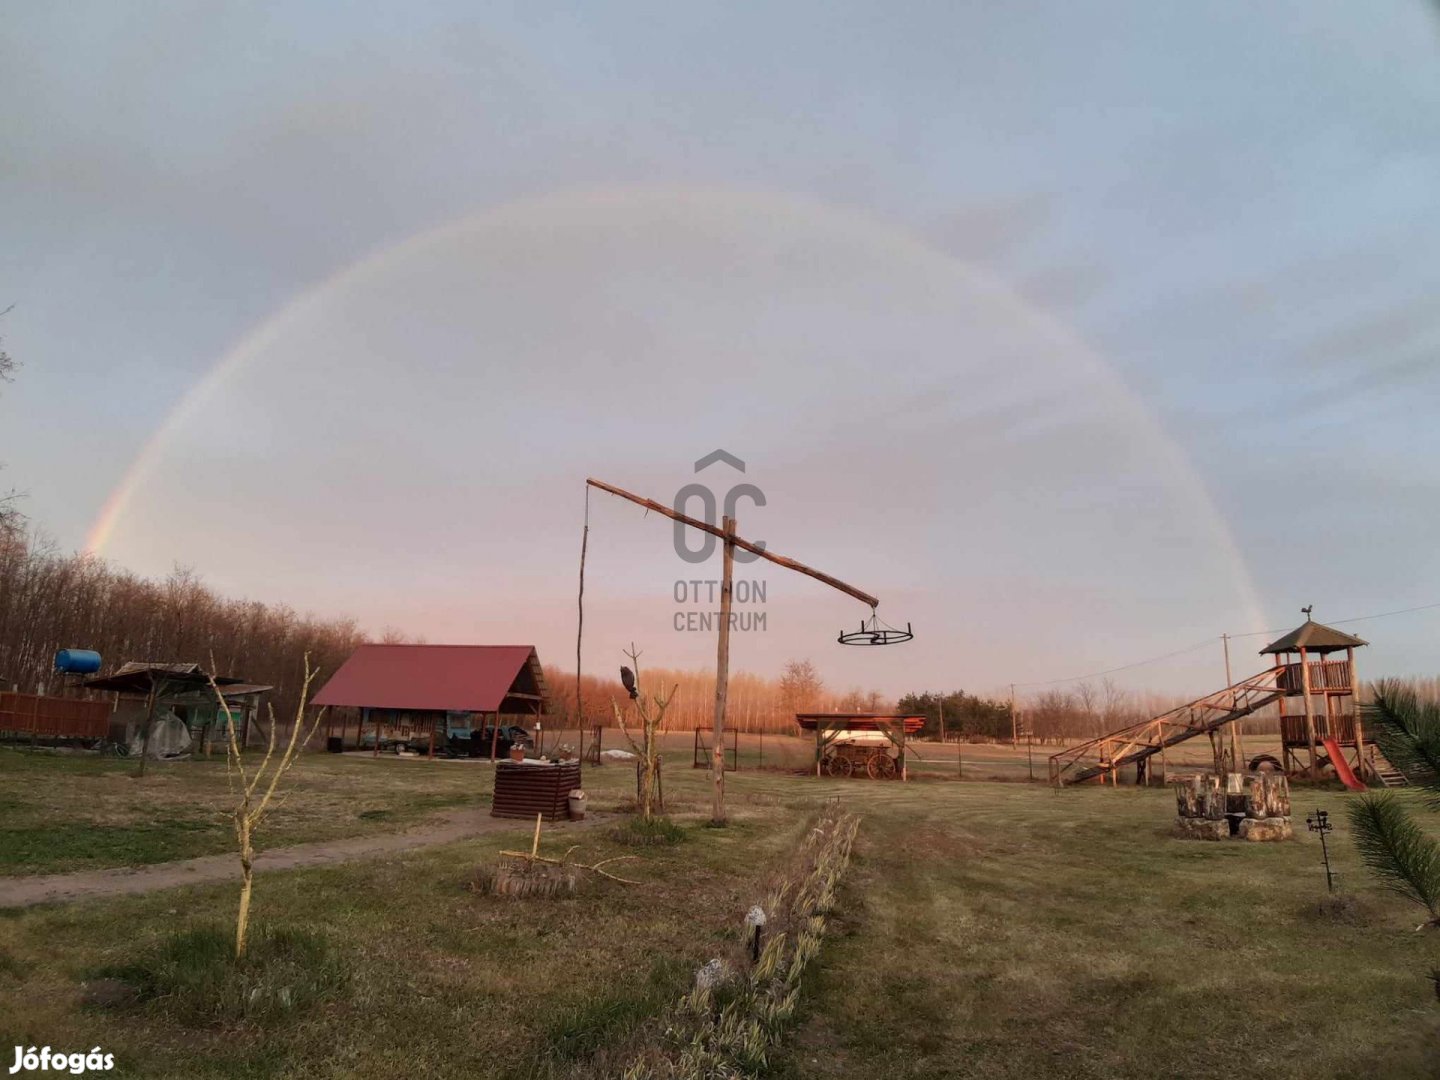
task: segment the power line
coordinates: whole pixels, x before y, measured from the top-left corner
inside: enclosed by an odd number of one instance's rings
[[[1291,628],[1286,627],[1237,634],[1217,635],[1193,645],[1164,654],[1083,675],[1064,678],[1023,682],[1017,681],[1011,684],[1018,687],[1050,686],[1096,678],[1167,660],[1209,647],[1226,636],[1231,640],[1274,635],[1282,633]],[[1407,608],[1330,621],[1335,624],[1345,624],[1371,620],[1440,608],[1440,601]]]
[[[1212,646],[1219,638],[1211,637],[1191,646],[1165,654],[1129,663],[1116,667],[1083,675],[1065,678],[1024,682],[1017,681],[1012,684],[1018,687],[1043,686],[1084,680],[1103,676],[1165,660]]]
[[[1338,620],[1334,621],[1341,623],[1347,623],[1363,621],[1433,609],[1440,608],[1440,602],[1436,602],[1409,608]]]

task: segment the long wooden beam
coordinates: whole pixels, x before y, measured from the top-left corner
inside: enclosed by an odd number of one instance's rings
[[[874,608],[878,607],[879,599],[831,576],[734,535],[727,536],[723,529],[680,513],[664,505],[593,478],[588,478],[587,484],[630,501],[662,515],[733,544],[775,564],[814,578]]]

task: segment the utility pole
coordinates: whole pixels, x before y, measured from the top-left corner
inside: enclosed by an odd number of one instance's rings
[[[1018,745],[1018,730],[1015,697],[1015,683],[1010,683],[1010,709],[1012,721],[1012,746]]]
[[[1238,719],[1230,723],[1230,749],[1232,770],[1238,773],[1244,771],[1243,756],[1243,734],[1241,730],[1242,721]],[[1226,687],[1233,686],[1233,681],[1228,644],[1229,637],[1228,633],[1222,633],[1222,643],[1224,655],[1226,682]],[[1232,693],[1231,701],[1232,709],[1236,703]]]
[[[717,537],[724,542],[721,605],[721,623],[717,648],[717,673],[715,707],[712,735],[715,744],[712,753],[713,792],[712,821],[716,825],[725,823],[724,792],[724,754],[723,739],[728,681],[729,637],[733,582],[733,562],[735,549],[742,549],[775,564],[816,579],[870,606],[873,612],[880,602],[877,598],[827,574],[744,539],[736,534],[734,519],[727,516],[720,527],[692,518],[662,504],[590,477],[586,484],[627,500],[687,526]]]

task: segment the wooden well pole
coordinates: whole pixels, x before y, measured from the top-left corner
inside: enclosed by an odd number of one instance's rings
[[[725,515],[722,522],[725,539],[723,550],[720,619],[717,647],[716,685],[712,737],[712,823],[721,824],[725,823],[724,786],[725,763],[724,742],[724,729],[728,690],[729,640],[733,593],[733,574],[736,522],[734,518]]]
[[[725,705],[728,676],[729,633],[733,583],[733,562],[735,549],[740,548],[772,563],[811,577],[867,604],[874,610],[880,602],[877,598],[827,574],[739,537],[736,533],[734,518],[725,517],[721,528],[690,517],[662,504],[593,478],[587,478],[587,484],[632,502],[668,518],[724,540],[721,624],[717,649],[717,670],[715,716],[713,731],[712,763],[714,792],[713,822],[724,823],[724,753],[723,740]],[[817,776],[820,763],[817,757]]]

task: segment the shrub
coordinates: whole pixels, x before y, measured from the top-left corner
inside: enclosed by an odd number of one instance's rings
[[[670,845],[682,842],[685,838],[685,829],[666,817],[652,817],[648,818],[634,818],[615,828],[611,833],[611,839],[620,844],[628,846],[647,846]]]

